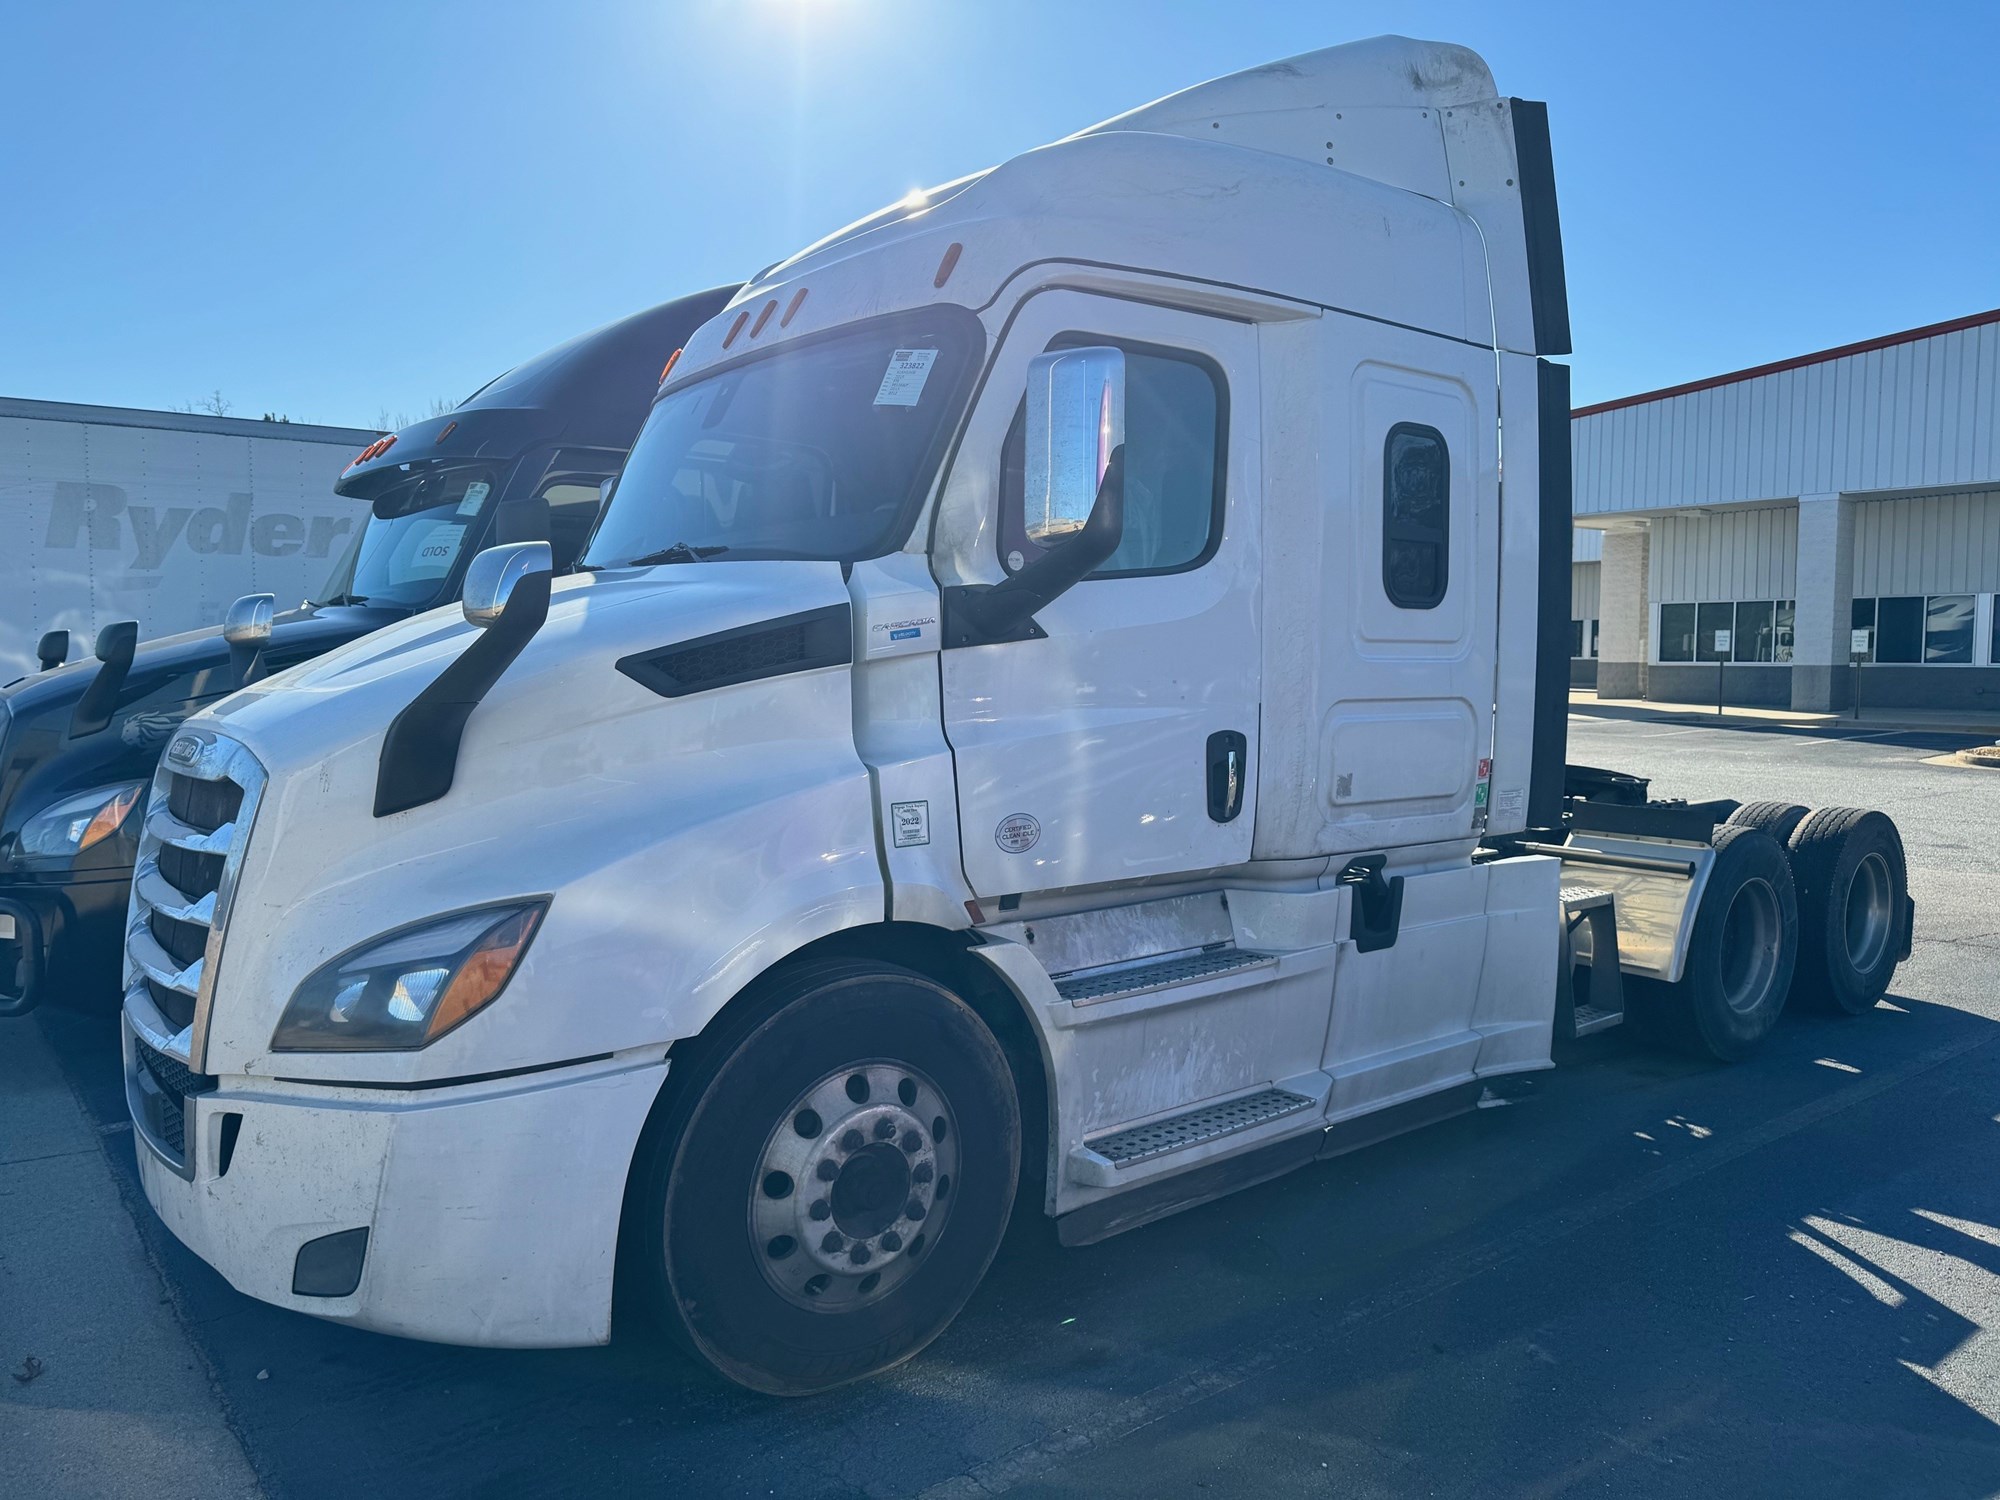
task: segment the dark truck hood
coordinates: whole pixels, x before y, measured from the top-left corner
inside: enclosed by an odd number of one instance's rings
[[[94,658],[31,675],[0,689],[0,869],[8,866],[20,824],[63,796],[104,785],[150,778],[168,736],[189,713],[237,689],[227,644],[219,626],[141,641],[109,725],[99,732],[71,740],[67,733],[75,708],[101,667]],[[376,606],[306,606],[277,615],[265,651],[266,670],[273,672],[317,656],[406,616],[407,611]],[[78,864],[110,870],[131,865],[133,841],[114,837],[88,852]]]

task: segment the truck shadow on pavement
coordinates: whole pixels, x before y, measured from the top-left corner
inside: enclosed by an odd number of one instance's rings
[[[1725,1068],[1652,1051],[1615,1032],[1580,1043],[1575,1059],[1512,1099],[1083,1250],[1060,1250],[1046,1221],[1018,1221],[986,1283],[952,1330],[892,1375],[806,1402],[777,1402],[722,1386],[637,1330],[596,1351],[498,1352],[418,1344],[320,1322],[243,1298],[163,1231],[138,1193],[110,1019],[49,1012],[42,1023],[104,1136],[129,1207],[260,1475],[274,1496],[348,1495],[372,1483],[453,1493],[599,1493],[647,1482],[677,1495],[1272,1494],[1327,1488],[1472,1495],[1798,1493],[1985,1495],[2000,1483],[2000,1066],[2000,1024],[1964,1010],[1897,997],[1859,1021],[1790,1015],[1751,1062]]]

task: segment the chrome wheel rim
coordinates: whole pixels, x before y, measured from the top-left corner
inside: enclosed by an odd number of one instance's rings
[[[1846,896],[1843,924],[1847,955],[1851,966],[1858,972],[1869,973],[1875,968],[1888,944],[1893,924],[1892,903],[1892,882],[1886,857],[1879,853],[1870,853],[1859,862],[1850,880]]]
[[[1721,948],[1721,988],[1730,1009],[1740,1014],[1751,1014],[1767,1000],[1777,971],[1781,907],[1775,889],[1767,880],[1747,880],[1735,893],[1725,917]]]
[[[770,1129],[749,1186],[749,1229],[755,1255],[768,1283],[790,1302],[817,1312],[842,1313],[878,1302],[906,1280],[934,1245],[949,1216],[959,1162],[957,1123],[945,1095],[924,1073],[899,1062],[879,1060],[845,1066],[822,1077],[794,1100]]]

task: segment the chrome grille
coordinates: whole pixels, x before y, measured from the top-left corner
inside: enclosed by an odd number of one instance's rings
[[[199,1068],[205,1048],[208,1002],[227,912],[245,842],[266,777],[247,749],[211,731],[185,728],[174,736],[156,774],[141,837],[126,935],[126,1000],[136,1031],[153,1040],[157,1052],[184,1067]]]

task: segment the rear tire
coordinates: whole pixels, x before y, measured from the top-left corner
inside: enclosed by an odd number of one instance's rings
[[[1681,980],[1674,984],[1634,982],[1634,998],[1646,1033],[1682,1049],[1725,1061],[1740,1061],[1774,1027],[1787,999],[1799,949],[1798,903],[1791,867],[1783,848],[1762,829],[1724,824],[1714,835],[1715,860],[1696,917]]]
[[[1873,1008],[1886,992],[1902,950],[1907,899],[1907,867],[1900,837],[1891,819],[1879,812],[1854,808],[1826,808],[1812,813],[1792,834],[1790,851],[1798,882],[1801,919],[1800,993],[1809,1005],[1840,1014],[1859,1015]]]
[[[1755,828],[1767,833],[1782,847],[1786,846],[1796,828],[1810,813],[1806,806],[1776,801],[1758,801],[1744,804],[1728,817],[1724,826]]]
[[[642,1141],[630,1192],[632,1272],[669,1333],[718,1373],[753,1390],[778,1395],[810,1395],[887,1369],[915,1355],[952,1321],[988,1269],[1009,1217],[1019,1172],[1020,1122],[1010,1067],[993,1034],[963,1000],[919,973],[885,964],[833,959],[801,967],[778,982],[752,1016],[698,1057]]]

